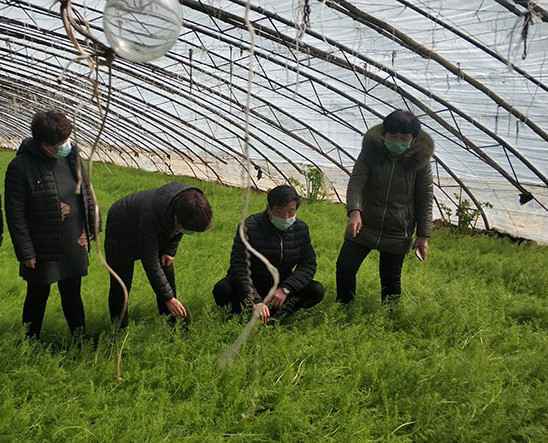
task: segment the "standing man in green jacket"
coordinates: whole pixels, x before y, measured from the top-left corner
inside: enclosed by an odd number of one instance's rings
[[[381,283],[381,297],[383,303],[398,302],[401,292],[401,273],[404,257],[411,247],[414,233],[416,237],[415,245],[419,259],[426,259],[428,251],[428,241],[432,226],[433,181],[430,161],[434,150],[433,139],[421,129],[420,121],[410,112],[397,110],[385,117],[382,124],[373,127],[365,134],[361,152],[354,166],[347,190],[347,206],[348,222],[345,240],[338,257],[336,270],[337,292],[337,302],[348,303],[354,299],[356,288],[356,275],[363,261],[372,249],[380,252],[379,270]]]

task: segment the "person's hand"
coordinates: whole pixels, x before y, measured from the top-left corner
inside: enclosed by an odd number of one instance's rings
[[[162,255],[161,258],[161,263],[162,267],[170,267],[173,263],[174,259],[175,258],[169,255]]]
[[[86,248],[87,250],[88,245],[88,241],[86,233],[83,230],[79,238],[78,243],[82,248]]]
[[[355,210],[350,213],[350,217],[348,223],[348,230],[349,232],[352,236],[354,238],[360,233],[362,226],[362,218],[361,213],[359,210]]]
[[[33,258],[26,260],[23,262],[24,266],[30,269],[35,269],[36,267],[36,257],[33,257]]]
[[[263,324],[267,323],[270,317],[270,311],[268,307],[265,303],[258,303],[254,305],[254,314],[256,315],[262,320]]]
[[[415,244],[415,248],[416,248],[419,255],[425,260],[427,259],[428,251],[428,239],[423,237],[418,237],[416,240]]]
[[[184,305],[178,300],[174,297],[165,302],[168,309],[173,316],[179,318],[184,319],[188,316],[188,312]]]
[[[69,217],[71,213],[71,205],[64,202],[60,202],[61,218],[63,222],[67,217]]]
[[[278,288],[271,297],[269,297],[265,298],[264,303],[273,307],[277,309],[281,307],[284,303],[286,300],[287,296],[285,292],[280,288]]]

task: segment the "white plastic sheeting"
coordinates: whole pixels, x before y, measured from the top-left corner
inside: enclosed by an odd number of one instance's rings
[[[251,16],[257,33],[253,59],[250,55],[249,35],[243,22],[246,1],[212,0],[200,2],[181,0],[185,25],[179,40],[169,55],[149,65],[137,65],[118,60],[114,64],[112,112],[104,141],[103,159],[140,167],[134,153],[150,158],[148,168],[165,169],[231,184],[239,184],[248,67],[252,61],[255,74],[251,90],[250,145],[257,172],[260,168],[263,177],[254,184],[262,189],[291,177],[302,182],[303,165],[312,163],[322,168],[332,184],[332,196],[343,200],[348,174],[360,150],[363,133],[394,108],[410,109],[417,114],[436,143],[436,196],[440,205],[453,206],[465,187],[478,203],[489,203],[493,208],[483,208],[490,226],[513,235],[548,243],[548,143],[545,136],[548,131],[548,24],[543,20],[542,9],[548,9],[548,1],[530,2],[529,11],[513,1],[460,0],[416,1],[310,1],[310,27],[301,39],[297,39],[305,1],[254,1]],[[72,57],[58,14],[46,12],[51,3],[42,1],[15,2],[0,0],[0,56],[3,60],[0,127],[0,136],[22,136],[34,109],[56,105],[73,112],[81,105],[77,126],[83,143],[91,141],[99,119],[95,106],[84,98],[90,95],[85,66],[71,64],[61,86],[55,80]],[[96,36],[104,41],[101,30],[103,1],[82,0],[74,5],[89,21]],[[523,206],[519,204],[519,194],[527,191],[535,198]],[[522,27],[530,20],[525,41]],[[419,53],[408,46],[422,47]],[[12,121],[16,111],[19,123]]]

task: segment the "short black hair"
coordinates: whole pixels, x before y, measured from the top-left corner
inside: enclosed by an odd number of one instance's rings
[[[417,137],[421,128],[421,124],[417,117],[412,112],[400,110],[395,110],[384,118],[383,123],[384,132],[407,134],[411,134],[415,137]]]
[[[50,146],[54,146],[68,139],[72,132],[73,126],[71,122],[63,112],[54,110],[50,111],[40,111],[35,113],[32,120],[31,127],[32,136],[34,140],[39,143],[43,143]]]
[[[294,187],[287,185],[279,185],[269,191],[267,195],[268,206],[269,208],[278,207],[284,207],[295,200],[298,209],[300,203],[300,198],[297,192]]]
[[[212,218],[212,210],[207,199],[201,191],[197,189],[190,189],[181,192],[175,197],[174,206],[174,210],[177,221],[184,229],[192,231],[201,232],[205,231],[210,226]]]

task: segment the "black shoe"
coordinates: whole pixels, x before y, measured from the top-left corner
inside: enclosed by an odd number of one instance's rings
[[[382,295],[381,296],[381,300],[383,305],[388,305],[397,306],[399,302],[401,295],[399,294],[384,294]]]
[[[388,315],[392,318],[397,318],[400,311],[399,304],[400,298],[400,294],[395,294],[393,295],[383,295],[381,299],[382,301],[382,305],[386,307]]]
[[[85,333],[85,327],[83,326],[79,326],[74,328],[71,330],[71,340],[72,344],[77,346],[81,348],[83,347],[83,343],[86,336]]]

